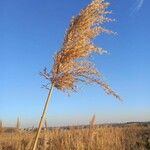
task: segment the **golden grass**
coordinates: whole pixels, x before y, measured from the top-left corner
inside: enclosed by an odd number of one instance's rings
[[[64,129],[55,129],[44,131],[42,131],[42,133],[38,142],[37,149],[37,150],[149,150],[150,148],[150,126],[146,126],[133,125],[129,126],[119,127],[105,126],[97,127],[95,126],[92,132],[92,139],[91,137],[89,142],[89,135],[91,128],[80,128],[74,129],[76,128]],[[31,145],[31,143],[29,143],[32,139],[34,135],[35,134],[31,131],[24,131],[20,132],[16,132],[8,133],[4,132],[0,134],[0,150],[28,150]],[[46,144],[45,141],[45,134],[46,136]],[[47,148],[45,149],[45,144]]]

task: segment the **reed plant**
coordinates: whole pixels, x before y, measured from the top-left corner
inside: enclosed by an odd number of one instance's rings
[[[98,53],[102,55],[107,52],[103,48],[99,48],[94,45],[92,41],[97,35],[104,33],[109,33],[107,34],[114,33],[110,30],[106,29],[101,24],[112,21],[111,19],[106,16],[112,12],[106,10],[109,4],[103,0],[93,0],[86,8],[82,10],[78,16],[72,18],[70,25],[65,35],[64,41],[62,46],[60,50],[59,50],[54,58],[54,64],[51,71],[48,71],[46,67],[40,74],[48,81],[48,85],[44,86],[49,89],[48,97],[47,98],[43,112],[35,139],[33,150],[35,150],[40,132],[43,124],[48,107],[49,100],[52,94],[53,88],[56,88],[62,91],[69,92],[73,91],[77,91],[77,86],[79,82],[87,84],[92,84],[97,83],[108,95],[112,95],[120,100],[120,96],[103,80],[102,75],[96,68],[92,62],[90,57],[93,52]]]
[[[17,119],[16,126],[16,130],[19,130],[21,127],[21,123],[19,117]]]
[[[0,121],[0,132],[4,131],[3,130],[3,123],[1,119]]]

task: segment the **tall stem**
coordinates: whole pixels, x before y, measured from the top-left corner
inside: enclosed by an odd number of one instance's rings
[[[48,104],[52,95],[52,91],[53,91],[54,84],[52,84],[48,94],[47,98],[43,111],[39,124],[35,139],[33,149],[31,150],[36,150],[36,148],[38,140],[42,126],[45,119],[46,113],[48,108]]]

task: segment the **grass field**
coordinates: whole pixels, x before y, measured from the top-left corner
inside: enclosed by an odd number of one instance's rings
[[[88,126],[84,126],[61,128],[55,128],[44,130],[43,129],[40,138],[38,142],[37,150],[150,150],[150,124],[145,124],[131,123],[133,124],[113,125],[103,125],[90,127]],[[7,128],[5,128],[0,134],[0,150],[30,150],[32,146],[32,142],[35,135],[35,131],[31,130],[18,130]]]

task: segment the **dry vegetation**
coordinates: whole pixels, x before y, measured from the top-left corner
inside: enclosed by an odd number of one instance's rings
[[[37,150],[149,150],[150,148],[150,125],[146,125],[130,124],[132,125],[116,126],[100,126],[90,127],[66,128],[68,129],[61,128],[48,130],[46,131],[42,130],[42,132],[39,141],[38,140]],[[30,150],[32,144],[33,138],[35,135],[35,131],[16,131],[12,129],[6,130],[6,128],[4,133],[4,131],[0,133],[0,150]]]
[[[50,72],[46,68],[40,73],[47,81],[48,79],[48,84],[44,86],[49,90],[48,94],[43,111],[39,124],[33,148],[32,150],[36,150],[36,148],[41,129],[45,118],[48,107],[48,104],[50,100],[52,93],[54,87],[62,91],[68,92],[73,91],[77,91],[77,87],[79,82],[87,84],[98,84],[107,94],[115,97],[121,101],[121,97],[104,81],[102,77],[102,73],[97,70],[90,58],[93,52],[97,53],[102,54],[106,52],[105,50],[94,45],[92,41],[94,38],[103,33],[113,33],[113,32],[101,26],[105,23],[113,20],[106,16],[112,12],[106,10],[109,4],[103,0],[92,0],[92,2],[86,7],[80,11],[79,15],[72,18],[70,25],[65,35],[63,44],[60,50],[56,54],[54,58],[54,64]]]
[[[62,91],[70,92],[71,91],[77,91],[77,83],[80,82],[87,84],[91,84],[95,83],[99,85],[108,95],[112,95],[119,99],[121,99],[121,98],[116,92],[112,90],[110,86],[103,80],[102,75],[96,68],[90,58],[93,52],[97,53],[102,54],[107,52],[103,48],[99,48],[95,45],[93,44],[92,40],[103,33],[113,33],[113,32],[101,26],[107,22],[114,21],[106,16],[112,12],[106,10],[109,5],[109,3],[108,3],[103,0],[92,0],[92,2],[76,16],[72,18],[70,25],[65,35],[64,41],[62,46],[61,48],[57,53],[54,58],[54,64],[52,69],[49,73],[45,67],[44,71],[40,73],[43,76],[56,88]],[[48,83],[48,87],[49,89],[49,85]]]
[[[85,128],[83,127],[64,129],[66,128],[62,128],[47,130],[42,130],[39,140],[38,139],[39,134],[44,120],[47,108],[49,99],[51,94],[51,90],[50,88],[47,100],[39,126],[36,138],[38,142],[36,148],[36,142],[34,142],[36,131],[20,130],[20,124],[18,118],[16,129],[7,129],[2,127],[2,122],[0,122],[0,150],[31,150],[34,143],[36,150],[150,150],[150,125],[143,126],[138,124],[129,126],[128,125],[122,126],[95,126],[94,124],[95,116],[93,116],[90,126]],[[102,74],[97,70],[93,64],[90,59],[91,54],[94,52],[102,54],[106,51],[101,48],[97,48],[92,42],[92,38],[93,39],[100,34],[105,33],[112,33],[112,31],[106,29],[101,26],[103,23],[112,21],[112,19],[106,17],[106,15],[112,13],[106,10],[109,4],[101,0],[93,0],[86,8],[81,11],[79,15],[73,18],[67,31],[65,37],[64,42],[61,49],[57,53],[54,59],[54,64],[52,69],[50,72],[46,69],[41,73],[51,84],[51,86],[63,91],[76,91],[78,82],[89,84],[97,83],[107,94],[112,95],[119,99],[121,99],[119,95],[114,91],[111,88],[104,80],[103,82]],[[49,88],[49,84],[44,87]]]

